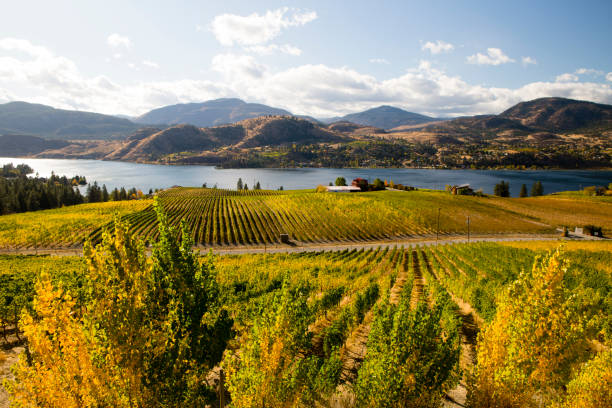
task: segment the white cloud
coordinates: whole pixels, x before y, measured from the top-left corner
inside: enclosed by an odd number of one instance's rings
[[[433,54],[438,54],[444,52],[449,52],[453,50],[454,49],[454,45],[440,40],[437,40],[434,44],[434,42],[429,41],[422,45],[422,49],[423,51],[428,50]]]
[[[606,80],[612,82],[612,72],[609,72],[606,76]]]
[[[590,68],[580,68],[575,71],[575,74],[580,75],[587,75],[600,76],[605,75],[603,71]]]
[[[262,64],[253,56],[228,53],[215,56],[211,64],[212,71],[222,73],[218,80],[205,80],[189,79],[165,81],[141,81],[126,85],[118,83],[107,77],[84,75],[72,61],[49,50],[24,40],[0,39],[0,101],[23,100],[55,106],[59,108],[95,111],[103,113],[137,115],[160,106],[226,97],[234,97],[284,108],[297,114],[305,114],[321,117],[329,117],[365,109],[384,104],[397,106],[407,110],[437,116],[449,116],[498,113],[521,101],[550,96],[556,96],[612,104],[612,84],[591,82],[533,82],[518,88],[503,88],[475,85],[436,67],[430,61],[422,61],[415,67],[398,76],[382,80],[347,67],[332,67],[320,64],[299,65],[288,69],[276,70]]]
[[[569,73],[565,73],[557,76],[555,80],[557,82],[575,82],[579,80],[579,78],[577,75]]]
[[[157,69],[159,68],[159,64],[158,64],[155,62],[147,60],[143,60],[142,63],[142,65],[147,67]]]
[[[515,60],[511,58],[504,54],[502,50],[498,48],[487,48],[487,54],[478,53],[467,57],[467,62],[471,64],[484,65],[491,65],[495,66],[507,63],[515,62]]]
[[[245,46],[245,50],[259,55],[270,55],[279,52],[295,56],[299,56],[302,54],[302,50],[294,46],[287,44],[282,45],[274,44],[270,44],[268,45],[257,45],[246,47]]]
[[[369,59],[370,64],[371,63],[380,64],[390,64],[390,63],[387,59],[381,58],[371,58],[373,59]]]
[[[533,65],[537,65],[537,61],[533,58],[529,56],[523,56],[521,59],[522,65],[524,66]]]
[[[126,36],[123,36],[119,34],[115,33],[113,33],[107,37],[107,44],[113,48],[124,48],[128,49],[132,47],[132,43],[130,39]]]
[[[281,32],[285,28],[303,25],[317,18],[316,12],[308,11],[291,10],[286,7],[268,11],[262,15],[255,13],[246,16],[242,16],[231,14],[224,14],[216,16],[212,22],[210,28],[218,41],[225,46],[231,46],[235,44],[242,45],[252,45],[263,44],[278,36]]]
[[[266,69],[263,65],[257,63],[254,57],[245,55],[238,55],[229,53],[217,55],[213,58],[211,66],[213,70],[223,74],[228,80],[239,82],[262,78]]]

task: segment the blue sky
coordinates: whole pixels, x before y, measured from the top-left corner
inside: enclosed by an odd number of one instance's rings
[[[386,104],[421,113],[446,116],[499,112],[518,102],[544,96],[560,96],[612,103],[612,2],[608,1],[378,1],[114,1],[18,1],[5,3],[0,18],[0,102],[19,100],[49,104],[57,107],[135,116],[162,105],[234,96],[287,109],[297,114],[332,116]]]

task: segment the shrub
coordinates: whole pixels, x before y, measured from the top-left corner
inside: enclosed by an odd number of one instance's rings
[[[346,186],[346,179],[343,177],[337,177],[335,181],[335,185],[338,186]]]

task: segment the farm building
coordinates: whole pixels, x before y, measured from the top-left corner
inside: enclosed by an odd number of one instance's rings
[[[474,193],[469,184],[463,184],[461,185],[453,185],[450,190],[453,195],[473,195]]]
[[[360,192],[361,188],[353,186],[327,186],[327,192],[345,193]]]

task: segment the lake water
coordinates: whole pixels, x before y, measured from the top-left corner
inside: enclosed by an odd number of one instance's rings
[[[100,185],[104,184],[110,189],[117,187],[135,187],[146,192],[150,189],[170,187],[174,185],[189,186],[201,186],[205,182],[210,188],[216,184],[219,188],[235,188],[239,177],[251,187],[259,180],[263,189],[276,189],[282,186],[286,189],[304,189],[313,188],[320,184],[326,185],[340,176],[345,177],[347,181],[360,177],[372,181],[376,178],[391,180],[395,182],[422,188],[443,189],[446,184],[469,184],[475,189],[482,188],[485,193],[491,194],[495,184],[502,180],[510,182],[511,196],[518,196],[521,184],[527,184],[528,190],[535,181],[542,181],[545,193],[574,190],[593,185],[607,185],[612,182],[612,171],[568,170],[533,171],[493,170],[445,170],[423,169],[341,169],[319,168],[279,169],[217,169],[211,166],[199,166],[159,165],[89,160],[0,158],[0,166],[7,163],[26,163],[42,176],[47,177],[53,170],[56,174],[69,176],[80,175],[85,176],[89,182],[97,181]]]

